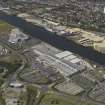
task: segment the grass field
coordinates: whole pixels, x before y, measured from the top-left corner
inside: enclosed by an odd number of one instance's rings
[[[87,102],[82,102],[75,96],[68,96],[68,97],[60,95],[56,93],[49,93],[45,94],[45,95],[41,100],[39,104],[40,105],[94,105],[94,104]]]
[[[0,58],[0,66],[4,67],[8,70],[5,74],[4,77],[6,77],[10,74],[16,71],[21,65],[21,59],[19,58],[20,57],[14,54],[11,55],[8,55]]]
[[[56,95],[52,94],[49,94],[45,95],[45,96],[42,100],[40,104],[41,105],[73,105],[71,104],[75,101],[74,100],[72,97],[71,101],[61,96]]]
[[[1,19],[0,21],[0,32],[7,32],[12,28],[14,27],[8,24],[9,23],[3,22]]]
[[[26,105],[33,105],[35,101],[35,99],[37,95],[37,89],[33,86],[28,86],[27,89],[27,101]]]
[[[3,95],[1,89],[0,90],[0,105],[6,105],[5,100],[3,97]],[[0,88],[1,86],[4,82],[4,81],[1,77],[0,80]]]
[[[20,62],[21,62],[21,58],[15,54],[11,53],[11,54],[6,56],[0,57],[0,61],[4,61],[5,63],[5,61],[9,63]]]

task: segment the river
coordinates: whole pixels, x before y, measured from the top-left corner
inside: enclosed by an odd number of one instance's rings
[[[10,24],[19,28],[22,30],[23,30],[23,32],[29,35],[31,35],[31,36],[41,40],[42,41],[43,41],[59,49],[63,50],[67,50],[77,54],[83,57],[93,61],[102,65],[105,65],[105,54],[102,54],[89,47],[84,47],[81,45],[76,44],[76,43],[71,40],[67,40],[66,38],[59,36],[58,36],[55,34],[48,31],[41,27],[33,25],[32,23],[27,22],[24,20],[18,17],[11,15],[7,15],[6,13],[0,12],[0,19],[9,23]]]

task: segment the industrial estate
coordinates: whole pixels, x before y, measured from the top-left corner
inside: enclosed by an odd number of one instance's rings
[[[0,0],[0,105],[105,105],[105,1],[103,0]]]

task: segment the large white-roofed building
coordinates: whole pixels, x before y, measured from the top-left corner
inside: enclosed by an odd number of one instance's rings
[[[64,60],[68,60],[69,61],[75,58],[76,58],[78,57],[72,54],[64,58]]]
[[[72,53],[68,51],[64,51],[64,52],[59,53],[55,55],[57,58],[61,59],[72,54]]]
[[[45,64],[46,62],[46,64],[54,66],[57,70],[58,71],[65,77],[71,76],[72,75],[85,69],[85,67],[80,65],[77,65],[67,61],[65,61],[62,59],[55,58],[54,56],[44,54],[41,52],[37,50],[34,50],[34,52],[40,55],[39,58],[42,62],[43,60]]]
[[[78,63],[82,61],[81,59],[77,58],[73,59],[70,61],[73,63]]]

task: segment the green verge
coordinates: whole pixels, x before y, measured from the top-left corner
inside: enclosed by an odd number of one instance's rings
[[[18,62],[11,63],[5,62],[0,61],[0,66],[4,67],[8,70],[7,71],[3,76],[5,78],[10,74],[16,71],[16,70],[22,65]]]
[[[26,105],[33,105],[35,103],[35,99],[37,95],[37,88],[35,88],[35,87],[31,85],[32,86],[28,86],[27,89],[27,100]]]
[[[47,95],[46,93],[42,99],[41,99],[39,104],[37,105],[95,105],[93,103],[87,102],[81,102],[80,99],[75,96],[71,96],[73,95],[69,96],[71,95],[67,96],[55,93],[47,93]]]

